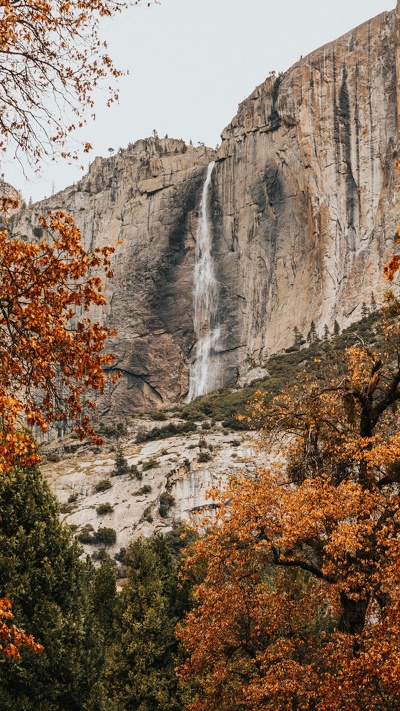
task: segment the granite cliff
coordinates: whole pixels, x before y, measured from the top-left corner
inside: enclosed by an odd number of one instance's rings
[[[212,251],[219,290],[217,319],[220,336],[216,346],[221,385],[265,362],[268,355],[292,344],[294,326],[305,336],[313,320],[319,332],[337,320],[341,328],[360,317],[363,300],[369,302],[372,289],[377,300],[385,288],[381,267],[395,248],[395,230],[399,220],[398,195],[399,177],[394,165],[398,156],[400,56],[399,32],[400,3],[395,11],[384,13],[307,56],[279,76],[270,76],[240,105],[236,116],[223,132],[219,151],[186,145],[181,141],[154,137],[138,142],[106,159],[97,158],[81,182],[19,214],[13,225],[15,233],[31,236],[37,212],[61,208],[74,214],[87,246],[115,244],[115,278],[106,285],[107,306],[97,316],[119,331],[110,347],[124,376],[101,403],[102,414],[166,407],[185,400],[195,345],[193,291],[196,232],[202,190],[210,161],[215,161],[210,183],[209,212],[212,236]]]

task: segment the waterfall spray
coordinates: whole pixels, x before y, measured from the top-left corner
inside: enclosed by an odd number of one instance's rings
[[[212,235],[209,211],[210,204],[209,191],[214,162],[211,162],[208,167],[207,175],[202,192],[196,238],[196,244],[194,278],[194,328],[196,336],[195,356],[191,367],[188,400],[191,401],[198,396],[206,394],[217,386],[218,374],[214,356],[216,347],[220,334],[220,330],[216,322],[218,299],[218,285],[215,277],[213,260],[211,255]]]

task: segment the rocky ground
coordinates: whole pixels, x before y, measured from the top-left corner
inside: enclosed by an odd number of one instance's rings
[[[174,524],[186,521],[199,509],[213,507],[213,499],[206,494],[213,487],[222,487],[230,474],[244,470],[251,470],[263,464],[263,454],[257,451],[254,433],[224,430],[219,422],[212,426],[208,422],[199,424],[194,432],[137,444],[137,433],[167,424],[144,419],[134,419],[126,426],[121,437],[105,436],[103,446],[94,446],[76,439],[72,434],[43,446],[43,472],[59,501],[63,519],[75,531],[86,552],[96,557],[105,546],[110,555],[115,555],[136,537],[170,529]],[[124,458],[125,473],[116,474],[116,458],[118,454]]]

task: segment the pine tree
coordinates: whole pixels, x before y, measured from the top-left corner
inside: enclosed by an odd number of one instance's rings
[[[106,639],[111,639],[117,601],[115,561],[113,562],[107,554],[102,561],[100,566],[96,571],[94,575],[91,598],[92,598],[94,614],[104,632]]]
[[[363,300],[361,307],[361,318],[363,319],[368,317],[369,313],[369,309],[365,302]]]
[[[371,293],[370,308],[370,313],[372,314],[376,313],[378,309],[375,297],[373,290]]]
[[[104,649],[103,637],[100,626],[93,613],[91,598],[93,566],[80,560],[80,549],[72,538],[71,532],[59,522],[58,504],[37,468],[13,470],[0,478],[0,597],[5,595],[12,599],[15,625],[29,631],[45,648],[39,656],[22,648],[20,662],[16,665],[8,660],[0,664],[0,708],[10,711],[82,711],[93,687],[101,672]]]
[[[334,322],[333,334],[335,337],[339,335],[340,333],[340,328],[338,323],[336,319]]]
[[[314,343],[317,339],[317,334],[316,330],[315,323],[316,322],[312,321],[310,327],[310,329],[307,335],[307,340],[310,344]]]
[[[116,447],[115,464],[114,475],[121,475],[126,474],[130,470],[128,462],[123,453],[122,445],[119,442]]]
[[[293,330],[294,339],[293,346],[294,348],[299,349],[301,344],[302,339],[302,335],[299,330],[297,326],[295,326]]]
[[[108,690],[108,709],[122,709],[126,711],[182,711],[183,703],[174,669],[180,660],[178,643],[175,637],[175,628],[187,605],[187,592],[180,588],[177,576],[178,564],[165,537],[156,536],[148,540],[138,540],[128,549],[127,558],[130,567],[128,580],[121,593],[114,630],[115,642],[110,646],[105,672],[105,685]]]

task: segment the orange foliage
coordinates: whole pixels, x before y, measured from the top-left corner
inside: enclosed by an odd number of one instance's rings
[[[393,255],[383,269],[385,278],[389,281],[392,282],[396,273],[400,268],[400,255]],[[397,240],[400,245],[400,226],[397,229],[398,240]],[[400,162],[398,160],[395,165],[400,172]]]
[[[9,625],[9,621],[13,620],[12,606],[9,598],[0,598],[0,652],[4,654],[7,658],[11,658],[17,661],[20,657],[19,648],[24,645],[37,654],[43,650],[43,646],[35,642],[33,637],[26,634],[13,625]]]
[[[141,0],[27,0],[23,3],[16,0],[0,0],[0,149],[5,149],[10,143],[36,163],[45,155],[52,154],[57,146],[62,149],[62,155],[70,155],[65,148],[66,139],[74,129],[81,127],[85,110],[93,108],[93,93],[101,80],[108,76],[116,79],[121,73],[114,66],[107,52],[106,43],[99,38],[99,19],[113,15],[131,4],[139,4]],[[109,87],[109,104],[118,98],[116,92]],[[86,143],[85,151],[91,147]]]
[[[273,711],[297,709],[363,711],[400,710],[400,440],[396,404],[400,397],[400,370],[399,305],[392,295],[388,301],[382,354],[361,347],[349,349],[344,365],[333,364],[318,379],[306,380],[268,405],[260,393],[254,406],[256,420],[262,427],[261,440],[269,466],[251,476],[245,474],[235,477],[221,498],[215,521],[209,521],[207,535],[194,544],[187,566],[207,570],[204,582],[195,589],[195,606],[178,633],[190,657],[179,673],[195,690],[194,700],[186,707],[192,711]]]
[[[88,388],[103,392],[106,380],[104,369],[110,366],[113,360],[112,356],[101,353],[105,340],[111,333],[109,329],[91,321],[87,314],[90,307],[105,304],[101,281],[92,271],[101,266],[107,276],[111,275],[109,258],[114,249],[108,247],[87,252],[83,248],[80,232],[71,218],[60,211],[39,219],[44,237],[35,243],[12,237],[5,228],[0,232],[0,471],[8,469],[17,462],[27,467],[39,459],[29,432],[23,430],[24,423],[46,431],[52,423],[75,421],[79,435],[94,434],[89,424],[88,412],[95,406],[91,398],[84,394]]]

